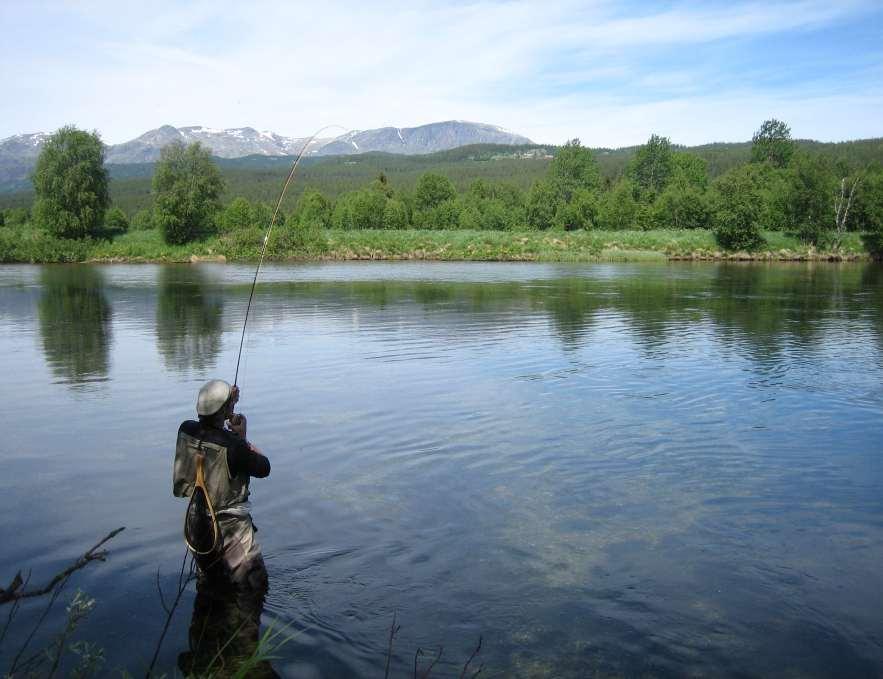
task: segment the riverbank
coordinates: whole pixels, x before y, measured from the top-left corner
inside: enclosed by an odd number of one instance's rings
[[[603,231],[556,232],[385,230],[325,231],[311,234],[298,233],[283,227],[274,231],[267,258],[279,261],[372,260],[501,261],[576,262],[607,261],[728,260],[796,261],[847,261],[869,259],[859,233],[847,233],[839,249],[818,250],[786,232],[764,232],[765,246],[753,252],[728,252],[718,246],[712,232],[707,230]],[[234,235],[221,236],[179,246],[164,244],[157,231],[134,231],[109,240],[66,241],[52,238],[38,231],[0,231],[0,261],[5,263],[106,262],[183,262],[213,259],[228,261],[251,261],[259,256],[263,234],[257,229]]]

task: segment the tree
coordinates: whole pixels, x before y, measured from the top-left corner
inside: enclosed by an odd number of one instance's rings
[[[224,185],[221,175],[208,150],[198,142],[185,146],[179,142],[174,142],[163,148],[153,176],[152,187],[154,195],[154,221],[167,243],[182,244],[203,236],[211,230],[221,206],[220,198]]]
[[[638,149],[628,168],[627,173],[642,193],[649,193],[651,198],[662,191],[673,174],[675,167],[674,157],[669,139],[653,133],[647,143]]]
[[[550,228],[553,224],[559,207],[561,203],[559,193],[549,181],[540,180],[534,183],[528,195],[526,214],[527,223],[531,228],[542,230]]]
[[[627,178],[623,178],[613,186],[611,190],[606,193],[599,207],[598,224],[604,230],[624,230],[633,228],[637,210],[637,204],[634,197],[636,189],[633,183]]]
[[[577,190],[584,189],[596,190],[601,185],[601,174],[596,160],[591,150],[582,146],[578,138],[574,138],[561,147],[550,164],[547,177],[549,181],[565,202],[570,201],[571,197]]]
[[[383,218],[383,226],[388,229],[404,229],[408,227],[409,221],[407,206],[400,200],[394,198],[387,201],[384,209]]]
[[[796,230],[804,241],[818,245],[827,244],[829,233],[834,226],[834,189],[836,181],[825,159],[821,156],[799,153],[794,158],[788,172],[788,186],[784,201],[784,207],[787,223]]]
[[[106,231],[109,235],[118,235],[127,232],[129,228],[129,221],[125,212],[120,207],[111,207],[106,213],[104,226]]]
[[[878,257],[883,257],[883,168],[876,167],[864,175],[861,187],[856,196],[853,212],[858,228],[864,232],[863,239],[865,245],[871,253]]]
[[[655,202],[653,220],[656,227],[671,229],[692,229],[707,228],[710,216],[710,210],[704,193],[688,182],[679,180],[671,182]]]
[[[708,186],[708,177],[707,162],[702,158],[694,154],[686,152],[675,152],[673,155],[673,181],[679,181],[702,191],[706,190]]]
[[[330,228],[332,211],[331,203],[322,193],[314,189],[307,189],[299,198],[294,214],[297,223],[304,228],[324,229]]]
[[[555,227],[567,231],[594,228],[599,210],[598,200],[595,192],[585,188],[580,188],[575,191],[571,197],[570,201],[560,207],[555,216],[554,221]]]
[[[753,250],[759,248],[764,242],[760,225],[762,196],[748,166],[743,166],[732,170],[718,178],[713,185],[714,196],[713,201],[714,207],[712,219],[717,240],[722,247],[732,250]]]
[[[783,168],[788,165],[794,153],[795,146],[791,138],[789,125],[781,121],[773,118],[763,122],[759,130],[752,136],[751,162],[767,162],[775,167]]]
[[[331,221],[334,228],[339,229],[381,229],[384,224],[384,216],[387,200],[383,193],[369,189],[346,193],[339,198],[332,214]]]
[[[415,207],[421,211],[429,210],[438,206],[445,201],[452,199],[456,196],[456,191],[452,182],[446,176],[434,173],[425,173],[419,179],[416,185],[414,192]]]
[[[252,205],[245,197],[237,197],[232,200],[223,210],[218,219],[218,226],[222,232],[229,233],[246,229],[254,225],[252,219]]]
[[[110,203],[108,188],[108,174],[104,164],[104,147],[97,132],[88,133],[73,126],[65,126],[49,137],[40,153],[32,178],[35,191],[34,216],[38,224],[45,227],[55,236],[65,238],[81,238],[98,233],[103,225],[105,212]]]

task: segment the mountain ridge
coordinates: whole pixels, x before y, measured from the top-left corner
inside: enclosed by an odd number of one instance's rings
[[[308,141],[307,156],[353,155],[376,151],[409,155],[422,155],[473,144],[488,143],[514,145],[532,144],[531,140],[493,125],[456,120],[449,120],[413,127],[388,127],[365,130],[353,130],[337,137],[317,138],[284,136],[268,130],[260,131],[251,127],[217,129],[196,125],[178,127],[163,125],[126,142],[106,145],[106,163],[118,164],[156,162],[164,145],[178,141],[187,144],[198,141],[207,147],[215,157],[238,158],[252,155],[273,156],[288,156],[297,154]],[[0,141],[0,183],[7,183],[25,179],[32,168],[49,134],[44,132],[10,136]]]

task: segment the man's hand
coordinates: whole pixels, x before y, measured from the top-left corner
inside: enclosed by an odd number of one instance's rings
[[[246,435],[247,429],[247,418],[242,414],[234,413],[230,419],[228,420],[231,431],[244,440],[248,437]]]

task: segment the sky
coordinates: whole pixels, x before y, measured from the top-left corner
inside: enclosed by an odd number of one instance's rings
[[[160,125],[253,128],[304,137],[331,123],[347,129],[414,126],[453,118],[495,124],[543,143],[560,143],[575,136],[591,147],[615,147],[642,143],[654,132],[682,144],[748,140],[763,120],[774,116],[789,123],[794,137],[830,141],[883,136],[883,2],[872,0],[753,2],[647,2],[496,1],[320,2],[158,2],[0,0],[0,137],[54,129],[66,124],[99,131],[106,143],[122,143]]]

